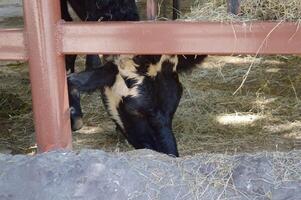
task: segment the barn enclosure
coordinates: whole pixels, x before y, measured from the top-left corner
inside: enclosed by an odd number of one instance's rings
[[[0,30],[1,42],[0,60],[20,60],[12,62],[1,62],[0,74],[1,78],[1,141],[0,148],[3,152],[20,153],[30,153],[36,151],[33,122],[30,82],[26,60],[31,56],[29,49],[38,50],[29,40],[32,34],[34,42],[39,37],[47,40],[51,44],[43,43],[39,44],[45,52],[34,52],[32,56],[37,65],[31,68],[31,77],[37,77],[38,84],[32,84],[33,90],[42,91],[37,98],[36,106],[43,109],[36,118],[36,133],[42,132],[40,149],[71,146],[68,117],[68,106],[66,101],[64,71],[57,66],[62,64],[58,56],[71,53],[142,53],[146,54],[159,53],[187,53],[191,54],[204,53],[212,54],[203,65],[188,73],[180,75],[185,89],[183,97],[174,120],[174,128],[181,155],[191,155],[202,152],[253,152],[265,150],[282,150],[286,151],[300,148],[300,105],[299,92],[301,87],[300,70],[300,58],[292,54],[300,54],[300,33],[298,21],[298,14],[301,9],[292,2],[285,6],[278,2],[279,12],[273,6],[257,5],[249,5],[251,1],[242,1],[242,10],[244,14],[232,15],[227,13],[227,1],[181,1],[181,10],[179,22],[131,23],[114,23],[110,25],[106,23],[68,23],[61,21],[51,12],[39,13],[37,7],[47,10],[58,10],[57,4],[37,1],[35,5],[31,5],[33,1],[24,1],[24,5],[33,6],[37,13],[30,12],[25,20],[30,28],[20,29],[10,29],[23,27],[22,1],[6,1],[1,3],[0,26],[5,29]],[[116,134],[115,128],[102,107],[98,93],[83,95],[85,128],[73,134],[73,145],[74,149],[89,148],[103,149],[109,151],[124,151],[132,149],[120,134]],[[161,2],[149,1],[149,5],[159,5],[157,9],[153,9],[148,12],[151,16],[157,10],[159,19],[172,18],[172,1]],[[51,21],[41,20],[45,25],[38,24],[34,26],[34,17],[49,14],[46,19]],[[265,20],[269,13],[273,13],[278,21],[255,22],[254,18]],[[138,1],[141,14],[145,16],[146,1]],[[265,15],[254,14],[247,8],[256,6],[257,13],[265,13]],[[84,64],[81,57],[77,62],[78,72]],[[39,28],[45,28],[46,32],[33,31]],[[47,29],[46,23],[53,23],[51,29]],[[104,37],[102,33],[110,33],[110,37]],[[40,76],[47,72],[54,75]],[[43,35],[48,33],[50,38],[46,39]],[[47,63],[53,67],[45,69]],[[46,148],[51,139],[53,144]],[[65,138],[62,144],[58,138]],[[262,54],[273,55],[261,57]],[[56,54],[48,53],[58,51]]]
[[[290,199],[295,200],[301,196],[301,103],[300,99],[301,85],[301,33],[299,21],[301,14],[301,4],[295,0],[227,0],[194,0],[173,1],[137,0],[142,18],[157,19],[153,22],[98,23],[65,22],[60,19],[59,0],[0,0],[0,188],[0,199],[46,199],[176,199]],[[184,92],[173,122],[173,126],[181,158],[174,158],[147,150],[134,151],[109,118],[101,102],[100,93],[83,94],[84,128],[71,134],[65,70],[63,54],[81,54],[76,63],[76,72],[84,69],[84,54],[90,53],[109,54],[210,54],[205,62],[191,71],[179,74]],[[61,149],[65,150],[39,154],[35,152]],[[172,5],[180,5],[179,9],[174,9]],[[166,21],[173,18],[178,21]],[[75,151],[66,151],[72,147]]]

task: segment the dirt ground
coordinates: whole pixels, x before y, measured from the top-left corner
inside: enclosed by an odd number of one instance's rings
[[[301,57],[295,56],[273,56],[256,58],[247,56],[226,56],[222,57],[210,56],[204,64],[187,73],[181,74],[180,77],[185,89],[180,105],[175,116],[173,125],[178,144],[180,155],[192,155],[203,152],[224,153],[269,151],[287,151],[301,148]],[[34,137],[34,131],[32,119],[30,86],[27,63],[11,62],[0,62],[0,153],[27,154],[35,152],[36,148]],[[100,149],[111,152],[127,151],[132,149],[123,136],[116,132],[115,127],[104,110],[99,92],[83,95],[83,107],[85,128],[73,133],[73,143],[74,149],[90,148],[95,149]],[[17,27],[22,27],[22,17],[9,15],[4,17],[0,15],[0,28]],[[252,68],[246,82],[238,93],[233,94],[240,85],[250,65]],[[84,64],[83,56],[77,62],[78,69],[82,68]]]

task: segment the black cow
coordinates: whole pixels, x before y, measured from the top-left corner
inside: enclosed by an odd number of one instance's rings
[[[80,105],[80,92],[100,89],[104,103],[110,116],[127,139],[135,148],[146,148],[172,155],[178,156],[178,152],[175,138],[172,129],[172,120],[179,103],[182,93],[182,87],[179,81],[177,69],[178,65],[183,70],[188,59],[190,62],[189,67],[201,62],[206,56],[187,56],[189,57],[177,56],[159,55],[157,56],[116,56],[113,60],[109,61],[99,68],[76,74],[71,74],[68,78],[69,98],[71,109],[71,121],[73,130],[79,129],[83,125],[82,120],[82,113]]]
[[[138,21],[139,17],[138,10],[136,5],[135,0],[61,0],[61,10],[62,18],[66,21],[71,21],[73,20],[69,13],[67,4],[69,3],[72,8],[82,21]],[[98,55],[87,55],[86,60],[86,70],[90,70],[99,67],[101,64],[101,62]],[[76,55],[68,55],[65,57],[66,63],[66,69],[71,71],[72,74],[74,72],[74,68],[76,57]]]

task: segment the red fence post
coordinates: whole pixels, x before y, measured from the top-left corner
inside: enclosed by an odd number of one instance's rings
[[[66,79],[66,73],[64,59],[63,55],[58,52],[60,48],[58,47],[59,35],[57,28],[60,20],[60,5],[59,0],[24,0],[25,35],[26,42],[28,49],[30,75],[32,91],[33,106],[35,126],[36,138],[39,152],[43,152],[55,149],[64,148],[71,149],[72,145],[72,141],[70,125],[70,120]]]

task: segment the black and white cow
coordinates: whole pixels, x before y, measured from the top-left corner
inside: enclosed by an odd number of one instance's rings
[[[106,107],[108,112],[118,128],[132,145],[137,149],[146,148],[172,155],[179,156],[175,138],[172,129],[172,120],[179,103],[182,93],[182,87],[178,77],[178,71],[192,67],[196,64],[202,62],[206,56],[201,55],[197,56],[155,55],[132,55],[106,56],[106,62],[94,69],[93,64],[101,64],[97,60],[98,56],[93,55],[85,61],[89,71],[69,75],[68,82],[69,101],[71,108],[71,125],[73,130],[78,130],[83,126],[81,106],[80,103],[80,92],[99,90],[101,91],[103,101]],[[139,20],[138,11],[134,0],[67,0],[75,11],[81,9],[75,7],[80,5],[86,12],[87,21],[96,21],[100,20],[109,21],[135,21]],[[67,8],[66,0],[62,0],[62,10]],[[78,11],[78,15],[85,18],[85,12],[82,13]],[[72,19],[63,11],[65,19]],[[74,69],[74,60],[71,64]]]
[[[178,152],[175,138],[172,129],[172,120],[179,103],[182,93],[182,87],[178,77],[177,67],[183,68],[189,58],[190,60],[188,67],[200,63],[206,56],[189,56],[185,59],[183,56],[169,55],[147,56],[127,56],[121,55],[106,63],[102,67],[88,71],[75,74],[71,74],[68,78],[69,94],[69,98],[71,109],[71,120],[73,131],[82,127],[82,113],[80,105],[80,92],[100,89],[103,101],[109,114],[118,127],[130,143],[137,149],[146,148],[154,150],[171,155],[178,156]]]

